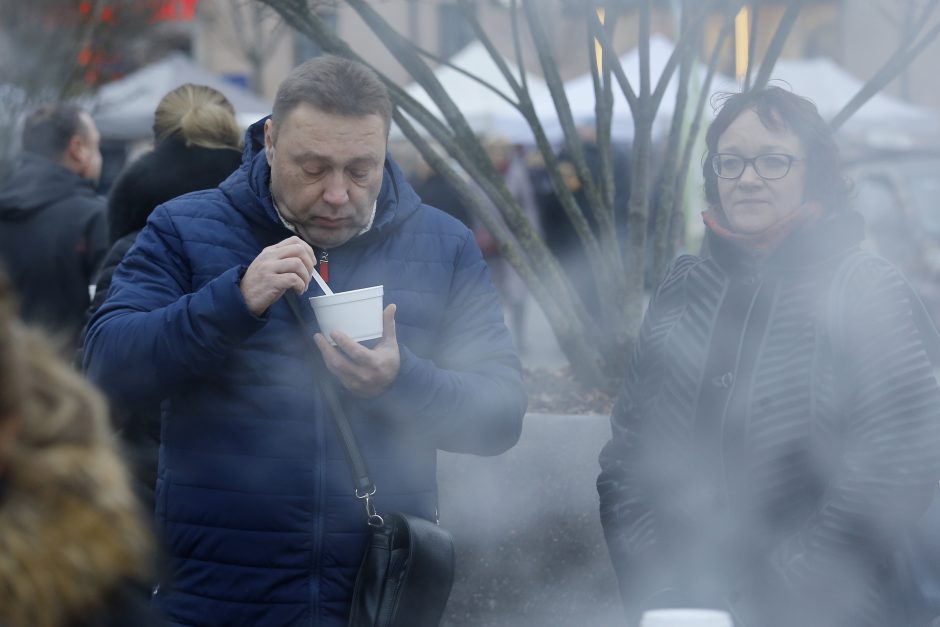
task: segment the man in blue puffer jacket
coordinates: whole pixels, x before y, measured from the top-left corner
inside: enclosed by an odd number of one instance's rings
[[[249,128],[243,165],[217,189],[192,193],[159,206],[114,275],[109,297],[91,321],[84,354],[86,370],[107,392],[128,405],[163,401],[162,440],[156,494],[156,516],[171,554],[172,576],[155,595],[174,625],[234,626],[340,625],[346,622],[353,582],[367,537],[365,515],[353,492],[351,474],[317,386],[307,343],[287,300],[320,294],[310,274],[328,263],[330,286],[337,292],[384,284],[384,338],[367,346],[337,335],[334,348],[319,333],[314,337],[328,367],[344,388],[343,400],[379,490],[374,500],[379,511],[404,511],[433,520],[436,514],[436,449],[496,455],[517,442],[526,405],[520,367],[483,259],[469,230],[444,213],[423,204],[385,153],[392,106],[382,82],[365,66],[335,57],[319,57],[297,67],[280,86],[271,117]],[[319,331],[312,309],[302,304],[310,334]]]

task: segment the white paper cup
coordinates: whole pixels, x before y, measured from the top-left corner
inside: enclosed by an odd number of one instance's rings
[[[730,615],[726,612],[718,610],[688,608],[690,609],[658,609],[645,612],[641,618],[640,627],[734,627]]]
[[[315,313],[321,331],[331,344],[335,344],[331,337],[333,331],[343,332],[356,342],[383,337],[383,322],[382,318],[384,289],[382,284],[377,286],[313,297],[308,299]]]

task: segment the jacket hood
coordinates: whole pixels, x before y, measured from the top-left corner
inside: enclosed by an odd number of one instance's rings
[[[83,178],[59,164],[36,154],[24,152],[21,159],[6,185],[0,192],[0,219],[9,220],[23,219],[54,202],[72,196],[95,197],[93,182]]]
[[[264,150],[264,124],[270,115],[251,125],[247,131],[241,166],[237,174],[224,181],[219,187],[232,199],[233,205],[251,221],[266,229],[283,228],[273,204],[270,187],[270,170]],[[352,239],[349,243],[367,242],[384,235],[387,230],[395,228],[413,214],[422,203],[391,156],[386,154],[383,180],[377,200],[375,218],[369,231]]]

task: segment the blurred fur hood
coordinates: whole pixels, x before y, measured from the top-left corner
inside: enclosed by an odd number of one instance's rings
[[[47,627],[84,624],[88,617],[98,616],[128,581],[145,581],[151,562],[151,537],[107,426],[103,401],[67,366],[51,358],[51,351],[40,343],[27,343],[27,350],[44,353],[25,368],[40,376],[27,376],[26,395],[18,439],[5,467],[0,490],[0,625],[7,627]]]

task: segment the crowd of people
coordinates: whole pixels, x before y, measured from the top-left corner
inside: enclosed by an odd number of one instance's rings
[[[527,403],[519,356],[503,316],[520,325],[510,268],[500,268],[481,229],[445,185],[429,176],[417,193],[386,150],[393,106],[382,82],[365,65],[324,55],[297,66],[279,87],[271,115],[240,133],[231,104],[213,88],[187,84],[165,95],[154,115],[154,149],[126,167],[105,201],[92,193],[102,163],[94,121],[71,104],[46,105],[25,119],[22,163],[0,194],[0,258],[11,280],[0,279],[0,626],[9,627],[100,625],[345,625],[369,531],[323,391],[334,384],[381,491],[368,495],[376,509],[437,520],[436,451],[497,455],[518,442]],[[636,625],[645,610],[662,606],[725,609],[740,627],[929,625],[936,615],[915,599],[897,556],[930,502],[940,477],[940,340],[914,291],[892,265],[860,248],[865,229],[852,203],[831,132],[810,101],[774,86],[728,96],[708,131],[704,172],[706,242],[702,254],[679,257],[651,298],[600,460],[600,517],[624,604],[624,624]],[[300,299],[322,293],[314,274],[336,292],[383,285],[382,338],[359,343],[338,331],[325,338],[312,311]],[[490,157],[533,222],[545,216],[519,154],[498,141],[488,146]]]

